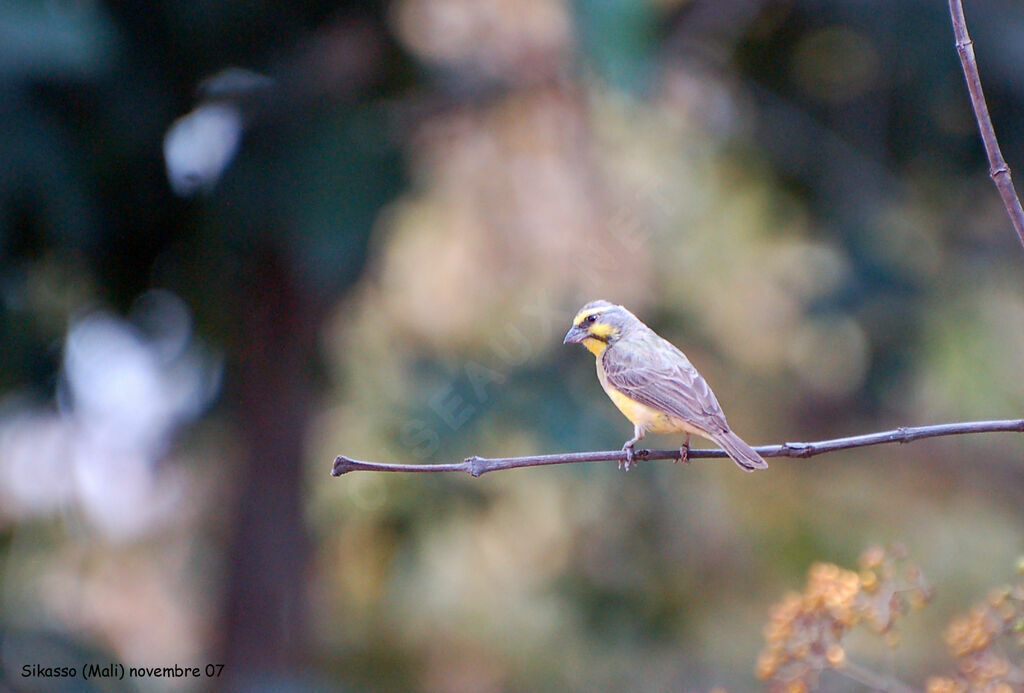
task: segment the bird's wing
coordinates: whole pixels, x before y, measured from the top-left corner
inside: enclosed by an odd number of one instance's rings
[[[723,411],[710,387],[681,351],[652,332],[647,338],[639,339],[633,345],[616,344],[604,351],[603,364],[608,382],[624,394],[641,403],[690,423],[710,433],[717,433],[729,430]]]

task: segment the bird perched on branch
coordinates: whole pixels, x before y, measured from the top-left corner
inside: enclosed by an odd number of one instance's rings
[[[634,425],[634,437],[625,443],[622,449],[626,452],[625,469],[629,469],[634,460],[634,445],[648,433],[685,433],[686,437],[680,448],[680,459],[688,462],[690,434],[697,434],[718,444],[745,471],[767,468],[767,463],[756,451],[731,430],[717,399],[705,380],[680,350],[657,334],[624,307],[601,299],[585,304],[576,315],[562,343],[581,343],[595,355],[598,378],[605,391],[616,406]]]

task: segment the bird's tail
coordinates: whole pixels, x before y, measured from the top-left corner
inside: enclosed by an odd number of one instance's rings
[[[732,431],[727,431],[715,437],[714,441],[722,447],[742,470],[749,472],[767,468],[768,464],[755,450]]]

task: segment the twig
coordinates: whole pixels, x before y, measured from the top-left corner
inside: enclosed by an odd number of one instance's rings
[[[990,165],[989,173],[999,192],[1022,246],[1024,246],[1024,210],[1014,188],[1009,168],[1002,155],[995,133],[984,96],[978,70],[972,41],[968,33],[961,0],[949,0],[950,9],[957,48],[969,91],[972,105]]]
[[[914,689],[896,678],[880,674],[855,664],[847,660],[841,666],[836,668],[837,672],[875,691],[880,691],[888,693],[913,693]]]
[[[889,443],[906,443],[925,438],[988,432],[1024,432],[1024,419],[948,423],[928,426],[902,427],[893,430],[815,442],[787,442],[780,445],[761,446],[755,448],[763,457],[785,457],[806,458],[835,451]],[[339,455],[333,463],[332,477],[355,471],[404,472],[465,472],[477,477],[492,471],[546,465],[626,460],[626,452],[615,450],[499,458],[469,457],[459,463],[429,464],[405,464],[362,461]],[[674,460],[679,458],[679,449],[667,450],[637,450],[634,457],[638,460]],[[724,458],[728,455],[721,449],[695,449],[689,451],[689,458]]]

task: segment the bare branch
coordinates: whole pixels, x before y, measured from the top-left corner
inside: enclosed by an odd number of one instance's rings
[[[914,689],[894,677],[878,673],[860,666],[846,659],[842,665],[836,668],[837,672],[865,686],[874,691],[882,691],[888,693],[913,693]]]
[[[961,0],[949,0],[950,9],[957,48],[967,83],[971,101],[990,166],[989,173],[999,192],[1022,246],[1024,246],[1024,210],[1013,186],[1010,170],[1003,157],[996,137],[984,96],[978,70],[972,41],[968,33]]]
[[[925,438],[988,432],[1024,432],[1024,419],[948,423],[928,426],[902,427],[893,430],[815,442],[787,442],[780,445],[759,446],[755,448],[763,457],[784,457],[805,458],[836,451],[889,443],[906,443]],[[581,452],[502,458],[469,457],[458,463],[430,464],[405,464],[362,461],[339,455],[333,463],[332,477],[355,471],[404,472],[466,472],[475,477],[493,471],[547,465],[626,460],[626,452],[619,450],[607,451]],[[675,460],[679,458],[679,449],[667,450],[636,450],[635,460]],[[697,449],[689,451],[689,458],[728,458],[727,454],[721,449]]]

